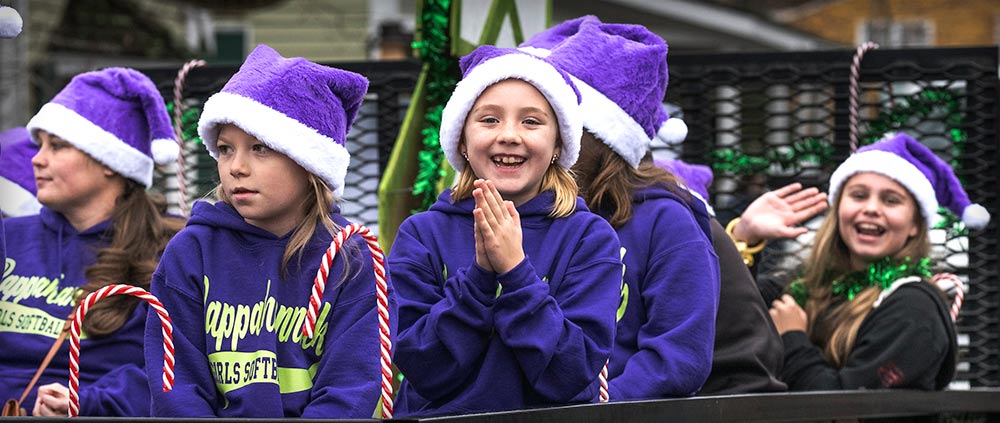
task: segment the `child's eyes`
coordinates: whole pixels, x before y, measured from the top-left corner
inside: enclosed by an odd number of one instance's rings
[[[479,119],[479,122],[484,123],[498,123],[499,121],[497,118],[493,117],[484,117]]]
[[[217,146],[217,148],[220,154],[227,154],[231,152],[233,148],[227,145],[226,145],[221,144]]]
[[[527,118],[522,121],[522,123],[529,125],[540,125],[543,123],[542,122],[534,118]]]
[[[271,151],[271,148],[264,144],[255,144],[251,149],[255,152],[262,153],[266,153]]]

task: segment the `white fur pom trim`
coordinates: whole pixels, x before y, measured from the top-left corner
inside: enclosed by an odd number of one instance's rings
[[[38,214],[42,206],[31,192],[10,180],[5,178],[0,177],[0,209],[6,216],[15,217]]]
[[[14,38],[21,33],[23,25],[23,20],[16,10],[10,7],[0,6],[0,38]]]
[[[289,157],[305,169],[322,179],[337,198],[342,198],[347,170],[350,160],[350,154],[341,143],[347,140],[335,140],[281,112],[250,98],[227,92],[222,92],[212,95],[204,105],[198,126],[198,132],[211,156],[218,159],[217,140],[221,124],[233,124],[275,150]]]
[[[968,227],[972,229],[981,229],[988,225],[991,217],[988,211],[982,205],[973,203],[966,207],[962,214],[962,220],[966,225]]]
[[[151,144],[151,150],[154,162],[161,165],[171,163],[177,160],[179,156],[179,144],[175,141],[171,139],[155,139]]]
[[[26,126],[35,142],[38,143],[36,134],[38,130],[44,130],[63,139],[120,175],[138,182],[148,188],[152,185],[153,161],[149,156],[130,146],[116,136],[82,116],[75,111],[60,104],[51,102],[44,105]]]
[[[638,168],[640,162],[648,150],[651,138],[637,121],[618,104],[596,89],[575,77],[571,77],[574,83],[580,91],[582,98],[581,108],[585,128],[623,158],[634,168]]]
[[[686,137],[688,130],[686,123],[682,120],[678,118],[670,118],[663,123],[657,133],[657,137],[668,145],[677,145],[683,142]]]

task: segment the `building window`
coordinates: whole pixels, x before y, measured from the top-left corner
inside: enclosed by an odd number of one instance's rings
[[[884,47],[908,47],[929,46],[933,45],[933,29],[929,20],[913,20],[895,21],[883,19],[876,19],[864,22],[859,31],[858,42],[873,41]]]

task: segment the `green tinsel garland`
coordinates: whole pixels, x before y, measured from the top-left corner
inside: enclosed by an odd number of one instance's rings
[[[931,278],[931,258],[922,258],[915,261],[908,257],[902,260],[894,260],[889,256],[875,262],[871,263],[865,271],[854,272],[847,275],[842,279],[833,281],[831,285],[832,295],[850,301],[854,299],[858,293],[872,286],[877,286],[883,290],[887,289],[897,280],[912,276],[919,276],[925,278]],[[788,289],[789,293],[800,306],[804,307],[809,297],[808,291],[803,283],[796,281],[790,285]]]
[[[198,107],[189,107],[181,114],[181,126],[183,141],[193,140],[198,143],[203,143],[197,132],[197,128],[201,113],[201,109]],[[173,120],[174,112],[174,102],[166,102],[166,108],[169,115]]]
[[[727,174],[744,175],[756,174],[767,171],[772,165],[776,165],[784,171],[798,171],[802,162],[810,162],[819,164],[828,162],[833,153],[833,148],[825,141],[815,138],[809,138],[791,145],[791,150],[785,149],[775,149],[767,151],[763,157],[748,155],[739,149],[721,149],[711,152],[713,170]]]
[[[450,42],[448,31],[451,0],[425,0],[422,5],[420,20],[421,40],[413,42],[412,47],[417,50],[423,62],[427,80],[426,91],[427,109],[424,117],[423,148],[418,154],[419,168],[412,192],[421,199],[422,207],[414,212],[428,209],[437,200],[437,185],[444,173],[442,168],[443,152],[440,145],[439,135],[442,110],[457,82],[454,70],[457,63],[456,59],[450,55]]]

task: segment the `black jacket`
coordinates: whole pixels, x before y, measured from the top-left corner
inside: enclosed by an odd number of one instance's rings
[[[826,362],[819,347],[811,343],[803,331],[790,331],[782,335],[785,352],[784,366],[781,376],[792,391],[821,390],[898,388],[937,390],[945,388],[955,375],[957,347],[956,332],[941,292],[926,281],[904,284],[890,295],[861,322],[854,347],[843,366],[839,370]]]

